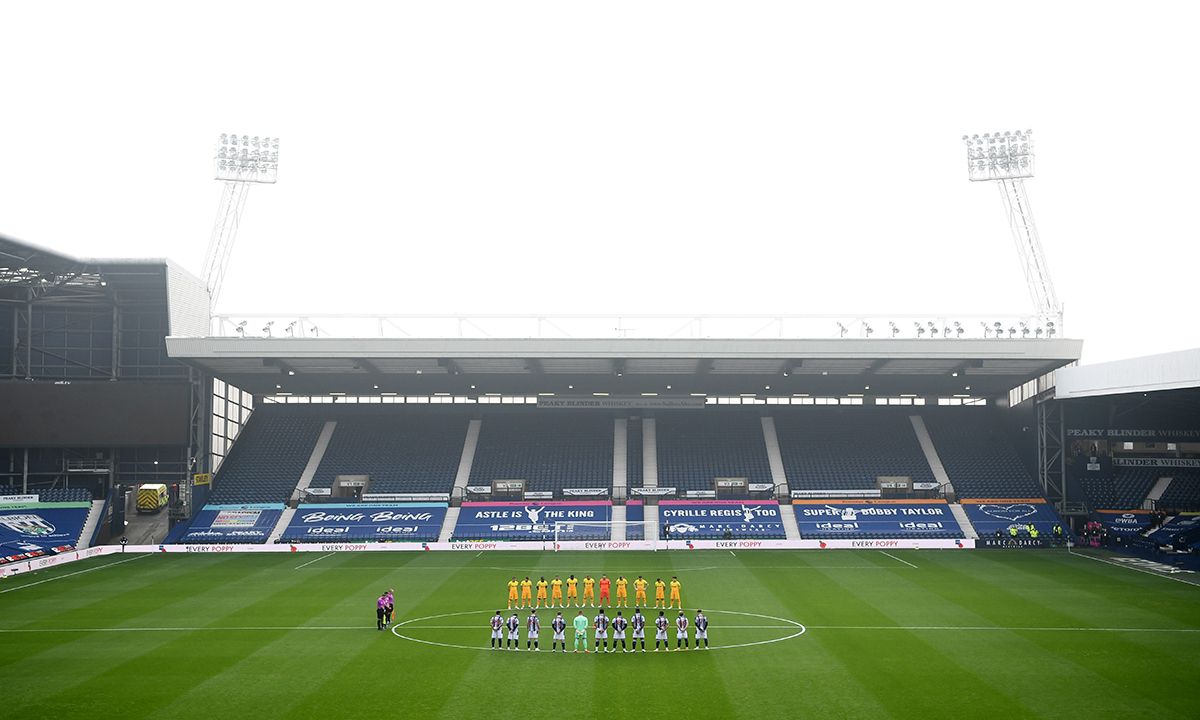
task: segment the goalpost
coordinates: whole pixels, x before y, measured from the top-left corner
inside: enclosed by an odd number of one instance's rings
[[[554,521],[553,526],[553,548],[556,553],[559,549],[562,541],[592,541],[596,542],[615,541],[650,541],[653,550],[657,550],[661,547],[656,528],[648,528],[645,520],[607,520],[605,521]]]

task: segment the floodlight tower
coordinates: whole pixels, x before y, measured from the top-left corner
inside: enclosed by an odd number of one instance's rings
[[[1032,130],[962,136],[967,147],[968,175],[971,181],[997,183],[1009,220],[1012,233],[1022,264],[1028,288],[1040,321],[1049,336],[1062,332],[1062,309],[1055,291],[1023,182],[1025,178],[1033,177],[1034,161]]]
[[[216,306],[246,200],[250,184],[273,184],[277,181],[279,138],[230,134],[221,134],[214,159],[215,179],[223,182],[223,190],[204,262],[203,278],[210,293],[212,307]]]

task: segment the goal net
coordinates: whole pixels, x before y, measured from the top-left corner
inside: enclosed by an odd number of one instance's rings
[[[556,521],[553,526],[554,550],[558,551],[560,543],[570,541],[653,541],[654,549],[658,549],[657,533],[647,531],[645,520],[608,520],[606,521]]]

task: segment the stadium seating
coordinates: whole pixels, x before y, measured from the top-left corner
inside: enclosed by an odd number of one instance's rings
[[[494,480],[525,479],[527,491],[560,491],[564,488],[611,487],[613,462],[613,421],[610,415],[564,411],[524,413],[515,411],[501,416],[494,414],[484,416],[470,478],[470,485],[488,485]]]
[[[706,410],[658,414],[656,421],[658,471],[658,484],[662,487],[676,487],[682,490],[713,490],[714,477],[746,477],[750,483],[770,483],[772,479],[759,414],[736,412],[717,412]]]
[[[958,497],[963,498],[1029,498],[1042,496],[1042,491],[993,417],[982,408],[970,408],[959,411],[923,413],[925,424]]]
[[[338,475],[365,474],[370,476],[369,493],[449,493],[453,485],[462,451],[468,420],[464,414],[381,414],[368,405],[367,412],[349,413],[342,411],[336,416],[337,426],[310,486],[316,488],[330,488]]]
[[[847,412],[834,409],[775,414],[775,424],[785,471],[791,489],[820,490],[875,489],[877,476],[909,476],[915,481],[933,481],[933,475],[918,443],[907,414],[896,413],[874,414],[856,408]]]
[[[1157,475],[1174,477],[1159,501],[1157,506],[1175,511],[1191,511],[1200,510],[1200,470],[1173,468],[1169,469],[1158,469]]]
[[[1082,478],[1081,483],[1084,494],[1087,499],[1090,509],[1141,509],[1144,500],[1162,472],[1156,468],[1116,468],[1115,476],[1099,478]]]
[[[209,503],[222,504],[286,502],[293,492],[310,456],[324,423],[322,418],[295,412],[291,406],[264,405],[256,410],[216,475]]]
[[[35,494],[39,496],[39,502],[45,503],[58,502],[91,502],[93,499],[91,491],[85,488],[56,488],[48,489],[30,488],[28,493],[23,493],[21,488],[17,486],[0,486],[0,495],[8,495]]]

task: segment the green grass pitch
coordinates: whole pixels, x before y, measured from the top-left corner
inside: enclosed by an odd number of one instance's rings
[[[109,556],[0,582],[0,705],[6,718],[453,718],[775,718],[1196,717],[1200,712],[1200,587],[1057,551],[870,551],[732,552],[242,554]],[[542,652],[488,651],[488,616],[505,605],[505,581],[512,576],[570,574],[680,577],[689,614],[700,606],[710,615],[713,650],[629,655],[565,655],[548,653],[550,613],[543,611]],[[396,630],[422,643],[375,630],[373,599],[388,586],[396,588]]]

